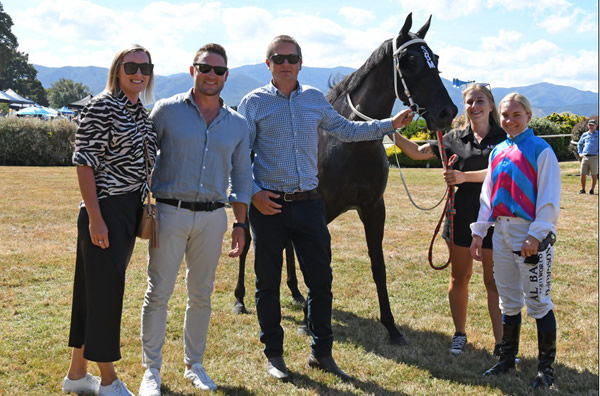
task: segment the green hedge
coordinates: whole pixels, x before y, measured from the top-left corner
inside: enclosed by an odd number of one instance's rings
[[[397,167],[399,162],[400,167],[417,168],[435,167],[440,168],[442,167],[441,162],[437,157],[429,160],[413,160],[404,153],[397,147],[391,146],[386,149],[386,153],[390,166]],[[402,134],[411,140],[417,140],[419,145],[425,144],[421,141],[432,140],[432,135],[428,130],[418,129],[412,130],[407,133],[406,129],[402,129]],[[411,126],[416,123],[414,121]]]
[[[394,167],[398,167],[398,162],[400,165],[400,167],[415,168],[442,168],[441,161],[437,157],[433,159],[427,160],[414,160],[409,157],[404,153],[397,147],[395,153],[393,146],[386,149],[386,153],[390,166]]]
[[[28,165],[43,166],[72,165],[71,159],[74,147],[74,139],[77,126],[74,122],[63,119],[51,121],[45,121],[37,119],[9,117],[10,118],[0,118],[0,165]]]
[[[536,136],[555,135],[565,134],[565,131],[556,123],[545,118],[533,118],[529,123],[529,127],[533,129]],[[574,159],[573,155],[569,150],[569,143],[571,139],[570,135],[565,137],[554,137],[543,139],[549,143],[555,153],[558,161],[566,161]],[[570,133],[569,129],[566,133]]]

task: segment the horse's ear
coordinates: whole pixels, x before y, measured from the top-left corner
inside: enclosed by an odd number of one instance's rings
[[[431,18],[432,17],[431,14],[427,21],[416,34],[416,36],[422,39],[424,38],[430,26]]]
[[[412,13],[409,13],[405,21],[404,25],[401,29],[399,33],[399,36],[402,37],[408,37],[408,34],[412,25]]]

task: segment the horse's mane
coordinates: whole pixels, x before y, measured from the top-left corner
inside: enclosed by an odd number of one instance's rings
[[[340,82],[333,86],[326,96],[329,102],[332,103],[339,97],[346,94],[347,92],[351,92],[361,85],[366,76],[372,71],[374,67],[381,63],[384,58],[389,55],[391,47],[389,43],[392,39],[388,39],[374,51],[364,64],[359,69],[343,78]]]

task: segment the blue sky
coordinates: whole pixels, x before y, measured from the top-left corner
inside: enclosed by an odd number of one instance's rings
[[[142,44],[150,50],[158,74],[167,75],[186,71],[196,50],[208,41],[223,44],[228,51],[230,67],[264,62],[266,46],[272,37],[279,34],[291,34],[302,45],[305,66],[324,67],[342,66],[359,67],[382,41],[395,35],[401,27],[408,13],[413,12],[413,32],[421,27],[429,15],[433,15],[431,27],[426,38],[430,47],[439,55],[442,77],[488,82],[497,87],[511,87],[547,82],[598,92],[598,2],[590,0],[452,0],[313,1],[235,1],[71,0],[0,0],[15,24],[12,29],[19,41],[19,49],[28,53],[32,63],[48,66],[108,66],[117,50],[134,42]]]

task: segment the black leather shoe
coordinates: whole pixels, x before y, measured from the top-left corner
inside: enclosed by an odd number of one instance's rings
[[[501,358],[499,362],[494,365],[494,366],[487,370],[483,373],[483,376],[491,376],[506,373],[515,367],[514,359],[511,363],[511,361],[506,361]]]
[[[322,370],[333,374],[345,381],[351,380],[351,377],[340,369],[331,355],[322,357],[317,357],[311,354],[309,361],[309,366],[314,368],[318,368]]]
[[[289,375],[288,370],[283,357],[279,356],[279,357],[268,358],[267,369],[268,373],[272,376],[280,380],[284,380],[288,378]]]
[[[545,388],[549,387],[553,384],[554,376],[553,369],[549,366],[546,370],[537,372],[537,375],[531,383],[530,386],[535,389],[540,388]]]

